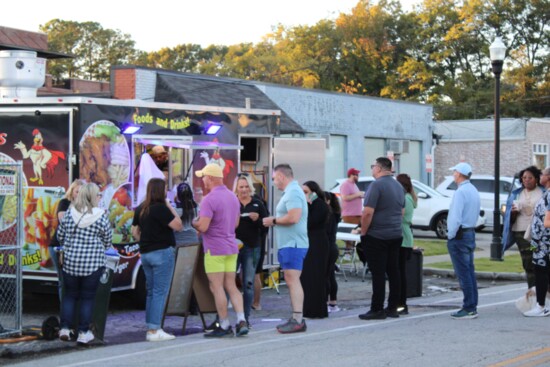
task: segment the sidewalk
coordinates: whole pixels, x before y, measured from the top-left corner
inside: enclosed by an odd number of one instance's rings
[[[134,343],[145,341],[144,311],[133,309],[127,293],[113,293],[105,333],[105,342],[110,345]],[[363,283],[360,268],[357,275],[348,273],[346,282],[342,274],[336,275],[339,287],[338,296],[338,304],[342,311],[332,314],[328,317],[338,317],[353,316],[369,310],[372,286],[369,274]],[[451,260],[447,254],[439,256],[425,257],[422,282],[422,297],[409,298],[409,308],[411,312],[430,304],[430,297],[458,290],[459,286],[452,271],[429,268],[430,263]],[[289,317],[291,310],[287,286],[280,285],[280,295],[273,289],[262,290],[261,310],[252,312],[250,321],[252,325],[251,335],[257,330],[274,329],[277,324]],[[38,340],[8,344],[0,344],[0,365],[4,365],[37,358],[45,354],[57,353],[76,348],[73,342],[62,342],[56,339],[51,341]],[[23,322],[24,327],[35,326],[40,327],[43,321],[49,316],[57,314],[59,305],[55,295],[31,295],[25,295]],[[188,318],[186,330],[182,332],[183,317],[172,317],[166,317],[165,330],[179,337],[190,334],[202,333],[202,324],[199,316],[192,316]],[[510,274],[478,273],[478,288],[485,288],[524,281],[521,274]],[[476,258],[491,256],[487,244],[481,244],[482,251],[476,251]],[[208,325],[214,318],[214,314],[205,314],[205,319]],[[234,323],[234,312],[230,311],[231,322]]]

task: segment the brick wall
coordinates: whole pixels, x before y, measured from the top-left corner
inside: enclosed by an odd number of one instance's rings
[[[469,142],[463,141],[459,142],[441,141],[435,150],[435,165],[434,170],[435,176],[434,185],[437,186],[450,172],[448,169],[460,161],[465,161],[471,164],[475,174],[481,174],[494,175],[494,141]],[[501,176],[512,176],[520,170],[528,166],[533,164],[533,143],[550,144],[550,119],[529,119],[526,124],[526,138],[520,140],[501,140],[500,148],[500,172]],[[550,161],[547,157],[547,165],[550,165]],[[502,139],[506,138],[501,136]]]
[[[111,69],[111,80],[113,92],[113,98],[118,99],[136,99],[136,69]]]

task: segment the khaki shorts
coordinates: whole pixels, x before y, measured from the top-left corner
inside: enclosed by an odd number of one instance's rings
[[[236,272],[237,266],[237,262],[238,254],[228,255],[222,255],[214,256],[216,255],[211,255],[209,249],[205,255],[204,261],[205,271],[207,273],[232,272]]]

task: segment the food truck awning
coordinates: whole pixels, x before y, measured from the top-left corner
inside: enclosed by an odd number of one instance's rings
[[[149,135],[135,135],[131,137],[133,142],[148,145],[160,145],[168,147],[187,149],[207,149],[230,150],[239,150],[244,148],[239,145],[227,144],[211,141],[194,141],[193,136]]]
[[[215,77],[203,75],[172,72],[158,71],[155,95],[155,102],[165,102],[223,107],[246,108],[246,100],[250,100],[250,109],[281,110],[280,127],[280,134],[304,133],[306,131],[259,89],[255,85],[244,80]]]

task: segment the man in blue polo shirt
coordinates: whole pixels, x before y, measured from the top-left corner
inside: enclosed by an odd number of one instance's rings
[[[450,207],[447,219],[448,239],[447,247],[451,258],[456,275],[458,279],[464,295],[462,308],[458,311],[450,315],[455,319],[471,319],[477,317],[478,291],[474,263],[474,251],[476,246],[475,239],[475,227],[480,211],[480,199],[478,191],[471,183],[469,179],[472,173],[472,168],[468,163],[462,162],[449,169],[453,171],[454,181],[458,187],[453,197]]]
[[[292,168],[287,164],[280,164],[275,167],[272,178],[274,185],[284,193],[276,208],[276,216],[263,218],[263,225],[268,226],[274,226],[278,247],[278,259],[281,267],[284,271],[284,277],[289,290],[293,312],[292,316],[286,323],[276,326],[279,333],[305,332],[307,327],[302,315],[304,298],[303,289],[300,280],[304,259],[307,253],[309,245],[307,233],[307,224],[308,210],[306,198],[300,185],[294,178]]]

